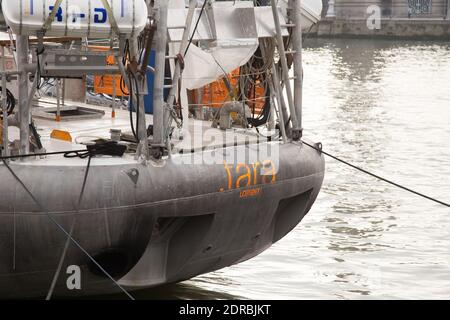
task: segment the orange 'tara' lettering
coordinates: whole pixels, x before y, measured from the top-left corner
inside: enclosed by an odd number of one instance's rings
[[[254,164],[253,165],[254,182],[255,187],[257,184],[258,186],[258,168],[261,168],[261,163],[259,161]]]
[[[236,188],[249,187],[251,186],[251,180],[252,182],[251,175],[251,168],[247,165],[242,164],[238,164],[236,168],[236,173],[239,174],[241,170],[241,168],[245,168],[247,172],[247,173],[242,175],[237,179],[236,184]],[[241,186],[241,182],[246,179],[247,180],[247,184],[243,186]]]
[[[228,186],[228,190],[232,190],[233,186],[233,181],[231,172],[230,168],[224,160],[224,165],[227,175]]]

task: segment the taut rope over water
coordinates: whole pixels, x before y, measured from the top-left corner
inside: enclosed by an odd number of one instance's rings
[[[350,163],[340,158],[322,150],[321,144],[314,146],[304,141],[303,140],[303,144],[304,144],[331,158],[343,164],[359,171],[365,174],[392,185],[396,187],[429,200],[444,206],[450,207],[450,204],[442,201],[409,188],[394,182],[391,180],[382,177]]]

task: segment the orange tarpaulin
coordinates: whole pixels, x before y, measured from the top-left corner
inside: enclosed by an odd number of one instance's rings
[[[94,92],[100,94],[104,94],[113,95],[113,89],[115,85],[116,91],[116,96],[120,97],[121,96],[128,96],[128,90],[124,83],[122,87],[124,88],[125,92],[122,91],[121,86],[121,75],[95,75],[94,78]],[[94,51],[109,51],[109,47],[97,46],[90,46],[88,47]],[[108,65],[114,65],[116,64],[114,55],[110,55],[107,59]]]
[[[120,75],[104,75],[100,76],[94,76],[94,93],[113,95],[113,87],[115,84],[116,90],[116,96],[118,97],[123,96],[127,96],[129,92],[123,92],[120,85],[121,77]],[[127,91],[127,87],[123,84],[125,91]]]
[[[199,102],[203,107],[221,108],[225,102],[227,102],[231,100],[228,90],[223,80],[218,80],[202,88],[202,96]],[[252,87],[254,88],[247,93],[247,104],[253,112],[253,108],[256,114],[259,114],[263,109],[265,102],[264,95],[265,97],[265,89],[261,86]],[[238,96],[239,89],[240,67],[230,73],[228,75],[234,96]]]

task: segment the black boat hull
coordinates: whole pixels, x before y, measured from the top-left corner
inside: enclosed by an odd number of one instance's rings
[[[41,210],[4,165],[0,165],[0,298],[42,297],[47,294],[61,261],[61,271],[57,279],[54,296],[83,296],[115,293],[121,290],[98,269],[76,245],[70,242],[64,255],[68,238],[49,217],[49,213],[67,232],[73,228],[73,237],[88,252],[123,286],[131,291],[184,280],[245,261],[261,253],[296,227],[311,208],[320,190],[324,177],[325,164],[323,156],[309,147],[288,143],[280,146],[279,163],[263,162],[243,164],[239,163],[227,163],[211,165],[181,165],[169,159],[163,168],[153,165],[124,164],[120,165],[102,165],[102,159],[93,159],[81,205],[78,209],[78,200],[86,166],[40,166],[38,162],[31,165],[10,163],[11,167],[47,212]],[[71,275],[67,273],[68,267],[74,265],[81,268],[81,290],[68,290],[67,282]],[[260,171],[264,166],[270,173],[263,176]]]

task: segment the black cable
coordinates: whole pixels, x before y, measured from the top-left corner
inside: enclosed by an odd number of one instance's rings
[[[40,90],[42,87],[41,74],[40,67],[41,69],[40,58],[38,54],[37,57],[37,71],[35,76],[39,79],[37,79],[37,85],[36,83],[37,90]]]
[[[124,49],[122,60],[122,64],[125,66],[126,66],[126,62],[129,57],[129,40],[126,40],[125,44]],[[125,86],[125,80],[123,76],[121,76],[120,81],[120,88],[123,94],[127,95],[128,97],[130,94],[130,92],[126,93]]]
[[[396,187],[414,194],[424,198],[450,208],[450,204],[444,202],[411,189],[396,183],[390,180],[377,175],[357,166],[352,164],[333,155],[322,150],[321,146],[314,146],[302,141],[306,145],[331,158],[350,167],[368,175],[392,185]]]
[[[76,158],[84,159],[92,157],[91,153],[88,151],[85,150],[81,151],[73,151],[64,153],[64,158],[69,158],[67,159]],[[46,157],[49,154],[45,154]]]
[[[38,77],[37,84],[37,89],[39,90],[45,85],[45,81],[43,85],[42,83],[41,68],[41,64],[40,57],[45,51],[45,47],[43,47],[40,51],[38,47],[36,50],[37,66],[36,78],[37,77]]]
[[[66,155],[73,154],[78,153],[76,154],[81,154],[87,151],[86,149],[82,150],[74,150],[57,152],[39,153],[22,155],[2,156],[0,156],[0,160],[7,160],[18,159],[34,157],[39,157],[57,155]],[[67,157],[65,158],[69,158],[71,157]]]
[[[127,76],[129,77],[129,110],[130,124],[133,136],[135,137],[136,141],[138,140],[137,137],[136,131],[134,126],[133,111],[134,107],[133,100],[133,85],[131,81],[131,76]]]
[[[190,39],[187,47],[185,51],[184,56],[186,56],[189,50],[194,38],[195,34],[197,30],[203,14],[206,7],[206,5],[208,2],[208,0],[204,0],[204,2],[200,12],[199,17],[197,21],[193,32]]]
[[[250,79],[250,81],[246,81],[244,85],[238,85],[238,92],[239,100],[242,101],[251,100],[250,97],[254,98],[252,109],[252,117],[248,117],[247,121],[250,126],[256,128],[265,125],[269,120],[271,112],[271,104],[270,97],[271,93],[270,88],[267,84],[267,74],[264,72],[257,73],[253,72],[249,72],[249,74],[245,75],[246,79]],[[261,47],[258,47],[251,60],[245,66],[241,68],[241,72],[246,73],[247,70],[263,70],[265,67],[265,60],[262,54]],[[259,100],[257,96],[257,88],[264,88],[264,103],[262,107],[262,111],[258,114],[256,114],[256,108]],[[241,74],[239,77],[243,77]]]
[[[250,125],[256,128],[265,125],[268,121],[270,116],[271,110],[271,105],[270,96],[271,94],[270,87],[266,85],[264,89],[264,97],[265,95],[264,103],[261,114],[256,114],[256,107],[258,102],[256,89],[262,85],[267,81],[267,75],[263,73],[263,74],[250,76],[252,80],[249,87],[247,83],[243,88],[245,92],[243,95],[241,92],[241,96],[246,97],[250,96],[249,92],[253,90],[253,98],[256,99],[252,102],[253,104],[253,116],[246,119]],[[241,89],[239,86],[239,92]],[[257,84],[259,80],[259,85]]]
[[[125,89],[125,80],[122,75],[120,78],[120,88],[122,92],[125,96],[129,96],[130,95],[129,91],[128,94]]]
[[[140,106],[140,98],[139,83],[135,75],[133,73],[133,78],[135,82],[136,98],[137,102],[136,100],[136,137],[135,137],[138,143],[140,142],[139,139],[139,130],[140,114],[139,110]]]
[[[129,112],[130,114],[130,124],[132,131],[134,138],[135,136],[136,142],[139,142],[138,132],[139,128],[139,109],[138,111],[140,100],[138,88],[138,82],[135,76],[131,73],[129,75],[129,86],[130,86],[129,90],[130,108]],[[134,106],[133,99],[133,80],[134,78],[134,83],[136,87],[136,99],[137,107]],[[135,128],[133,116],[133,110],[137,111],[136,112],[136,128]]]
[[[126,64],[127,59],[129,59],[129,52],[130,54],[129,48],[130,44],[129,46],[129,40],[127,39],[125,43],[124,50],[124,54],[122,60],[122,61],[125,66],[125,62]]]
[[[6,88],[7,96],[7,112],[8,116],[12,114],[14,110],[16,105],[16,101],[14,96],[10,90]],[[0,118],[3,118],[3,114],[1,109],[0,112]],[[1,86],[0,89],[0,93],[3,92],[3,88]]]
[[[139,112],[138,110],[140,102],[138,83],[137,79],[136,79],[135,75],[130,72],[128,75],[129,88],[128,89],[128,94],[126,94],[124,86],[126,80],[121,76],[120,84],[120,88],[123,93],[129,96],[129,114],[131,130],[134,137],[137,143],[139,142],[138,134],[139,118]],[[130,58],[130,45],[129,40],[126,40],[124,50],[122,61],[123,65],[126,65],[126,61]],[[134,96],[133,87],[133,80],[134,78],[134,83],[136,87],[136,95],[137,105],[135,108],[133,101],[133,94]],[[135,128],[133,116],[133,110],[135,110],[137,115],[136,124],[136,128]]]
[[[66,158],[76,158],[85,159],[89,157],[94,157],[100,155],[104,155],[119,156],[123,155],[126,146],[121,146],[116,143],[118,142],[108,141],[107,142],[94,144],[96,145],[89,146],[88,145],[86,149],[72,150],[53,152],[37,153],[22,155],[0,156],[0,160],[8,160],[28,158],[35,157],[41,157],[58,155],[62,155]]]
[[[87,180],[91,166],[91,163],[93,156],[91,153],[88,157],[88,162],[86,168],[84,177],[81,191],[79,197],[78,206],[78,210],[79,210],[81,205],[84,194],[86,188]]]

